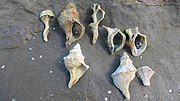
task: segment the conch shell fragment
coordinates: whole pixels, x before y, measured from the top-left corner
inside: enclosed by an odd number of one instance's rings
[[[66,34],[66,42],[65,44],[67,48],[71,43],[72,43],[78,40],[83,36],[85,31],[85,27],[80,23],[79,14],[77,10],[75,5],[73,3],[69,3],[66,7],[65,10],[63,10],[58,18],[59,24],[65,32]]]
[[[147,37],[139,32],[138,29],[138,27],[137,27],[130,29],[131,28],[127,29],[126,30],[126,34],[128,35],[129,39],[127,43],[129,45],[133,56],[140,56],[145,50],[147,46]]]
[[[101,19],[102,21],[105,15],[105,11],[102,10],[99,4],[93,4],[93,6],[91,7],[93,11],[93,13],[91,17],[92,17],[93,21],[94,22],[89,24],[89,25],[91,28],[91,30],[93,34],[92,44],[95,44],[97,40],[99,35],[98,30],[98,26],[101,21]]]
[[[53,16],[54,18],[54,15],[52,11],[50,10],[45,10],[40,13],[40,18],[41,20],[44,24],[45,28],[43,32],[43,38],[45,42],[48,42],[48,38],[47,37],[49,33],[49,21]]]
[[[70,74],[70,80],[68,86],[69,90],[73,85],[77,84],[76,83],[85,72],[89,67],[89,66],[85,64],[84,60],[85,58],[82,53],[81,49],[80,44],[77,43],[75,47],[71,50],[70,51],[69,55],[63,58],[64,60],[65,65],[68,70]]]
[[[124,46],[126,42],[126,38],[125,34],[121,32],[118,28],[113,28],[107,27],[103,25],[102,27],[106,29],[108,33],[107,39],[107,43],[110,51],[112,55],[115,51],[116,52],[122,49]]]
[[[153,75],[155,72],[148,66],[142,66],[144,67],[139,67],[137,70],[137,74],[138,76],[142,81],[145,86],[150,86],[150,79]]]
[[[113,79],[113,81],[116,87],[120,89],[123,94],[128,100],[130,99],[129,86],[131,82],[135,77],[135,74],[137,70],[136,69],[132,63],[132,61],[129,57],[126,52],[124,52],[122,57],[120,59],[120,64],[118,68],[116,70],[111,76]]]

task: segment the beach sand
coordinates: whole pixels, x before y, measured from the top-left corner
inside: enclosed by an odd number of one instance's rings
[[[116,70],[120,62],[119,60],[123,52],[127,52],[136,68],[147,65],[151,67],[156,72],[151,79],[151,86],[145,87],[137,76],[135,78],[131,83],[129,88],[131,96],[130,101],[179,101],[180,97],[180,2],[177,0],[163,2],[159,0],[159,2],[144,2],[147,0],[133,0],[125,2],[121,2],[120,0],[112,0],[108,1],[104,0],[74,0],[73,2],[76,6],[80,14],[80,20],[86,28],[85,35],[79,40],[74,43],[69,47],[65,47],[65,33],[59,26],[57,18],[60,13],[71,0],[1,0],[0,5],[0,84],[0,101],[68,101],[123,101],[125,98],[120,91],[115,86],[110,75]],[[102,28],[102,24],[111,27],[117,27],[123,31],[128,28],[139,27],[139,31],[147,36],[148,46],[145,52],[141,56],[137,57],[132,56],[128,46],[126,46],[118,53],[113,55],[109,55],[108,47],[107,47],[106,42],[107,32]],[[67,87],[69,80],[69,74],[63,62],[63,57],[68,55],[69,51],[76,45],[76,42],[80,44],[87,63],[90,67],[77,83],[77,84],[70,89]],[[91,16],[92,12],[90,8],[94,3],[99,3],[106,13],[105,17],[100,24],[99,31],[99,37],[97,43],[94,45],[91,44],[92,34],[88,25],[92,21]],[[55,18],[51,19],[49,37],[49,42],[45,43],[42,38],[43,24],[39,19],[39,13],[46,9],[51,9],[55,14]],[[112,92],[109,95],[108,92]]]

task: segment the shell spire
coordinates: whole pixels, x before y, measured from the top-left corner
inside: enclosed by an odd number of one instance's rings
[[[111,76],[113,79],[113,81],[115,85],[118,89],[120,89],[123,94],[128,100],[130,99],[129,86],[131,82],[135,77],[135,74],[137,70],[136,69],[132,63],[132,61],[129,57],[126,52],[124,52],[122,57],[120,59],[121,62],[119,66],[116,70]]]
[[[68,70],[70,74],[70,80],[68,86],[69,89],[78,82],[78,81],[89,67],[90,66],[86,65],[84,60],[85,58],[82,53],[82,51],[80,46],[81,45],[77,43],[75,47],[71,50],[70,51],[69,55],[63,58],[64,60],[65,65]]]

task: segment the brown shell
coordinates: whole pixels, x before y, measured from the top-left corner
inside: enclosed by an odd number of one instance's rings
[[[79,18],[79,14],[77,10],[75,5],[72,3],[70,3],[66,6],[65,10],[63,10],[58,18],[59,24],[65,32],[66,34],[66,41],[65,45],[68,47],[69,45],[77,40],[79,40],[84,34],[85,28],[80,22]]]
[[[126,33],[128,37],[129,41],[128,39],[127,45],[130,47],[132,55],[135,56],[139,56],[146,50],[147,46],[147,37],[139,32],[138,29],[138,27],[134,27],[136,28],[132,28],[126,29]]]

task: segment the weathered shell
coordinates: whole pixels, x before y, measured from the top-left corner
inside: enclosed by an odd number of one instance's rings
[[[115,51],[116,52],[122,49],[124,46],[126,42],[126,38],[125,34],[120,31],[121,30],[117,28],[113,28],[107,27],[103,25],[103,29],[104,27],[106,29],[108,33],[107,40],[107,44],[112,55]]]
[[[93,21],[94,22],[89,24],[89,25],[91,28],[91,30],[93,34],[92,44],[95,44],[97,40],[99,35],[98,30],[98,26],[99,24],[103,19],[105,15],[105,11],[102,10],[99,4],[93,4],[93,6],[91,7],[93,11],[93,13],[91,17],[92,17]]]
[[[133,56],[140,56],[145,50],[147,46],[147,37],[139,32],[138,29],[138,27],[137,27],[130,29],[131,28],[127,29],[126,30],[126,34],[128,35],[129,39],[127,43],[129,45]]]
[[[129,57],[126,52],[124,52],[122,57],[120,59],[120,64],[118,68],[116,70],[111,76],[113,79],[113,81],[117,88],[119,88],[123,94],[128,100],[130,99],[129,86],[132,80],[135,78],[135,74],[137,70],[136,69],[132,63],[132,61]]]
[[[71,43],[72,43],[78,40],[83,36],[85,31],[85,27],[81,24],[79,18],[79,14],[77,10],[75,5],[73,3],[69,3],[66,7],[65,10],[63,10],[58,18],[59,24],[65,32],[66,34],[66,42],[65,44],[67,48]]]
[[[145,86],[150,86],[150,79],[153,75],[155,72],[148,66],[142,66],[144,67],[139,67],[137,70],[137,74],[138,76],[142,81]]]
[[[48,37],[47,39],[49,32],[49,22],[52,17],[54,17],[54,15],[52,11],[50,10],[43,10],[40,14],[39,18],[40,18],[43,23],[45,27],[43,33],[43,38],[45,42],[48,42]]]
[[[70,74],[70,80],[68,86],[69,90],[75,83],[76,85],[76,83],[85,72],[89,67],[89,66],[85,64],[84,60],[85,58],[82,53],[81,49],[80,44],[77,43],[75,47],[71,50],[70,51],[69,55],[63,58],[64,60],[65,65],[68,70]]]
[[[50,10],[43,10],[40,14],[40,18],[41,18],[45,16],[54,17],[54,15],[52,11]]]

